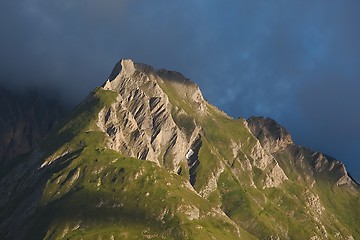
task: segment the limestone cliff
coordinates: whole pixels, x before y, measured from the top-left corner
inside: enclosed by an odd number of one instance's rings
[[[315,182],[314,176],[322,176],[332,180],[333,183],[337,185],[342,185],[357,186],[357,183],[349,176],[343,163],[329,156],[327,156],[322,153],[305,148],[295,144],[287,130],[272,119],[260,117],[252,117],[247,120],[251,132],[259,139],[262,146],[274,155],[275,157],[281,153],[287,152],[288,156],[288,161],[292,161],[297,165],[301,167],[305,173],[304,177],[308,179],[310,175],[314,177],[310,178]]]
[[[250,117],[247,121],[249,128],[254,135],[261,143],[261,145],[271,153],[279,151],[285,148],[289,145],[293,144],[291,136],[287,131],[287,130],[275,122],[273,119],[260,117]]]
[[[179,73],[162,69],[158,71],[147,65],[135,63],[131,60],[121,60],[114,68],[109,78],[103,85],[103,89],[117,92],[117,101],[109,107],[103,108],[100,112],[98,117],[97,126],[108,135],[107,146],[128,156],[150,160],[174,172],[181,171],[182,163],[186,163],[190,175],[191,183],[195,183],[196,168],[202,163],[198,156],[201,145],[201,136],[206,137],[206,132],[200,123],[206,119],[215,117],[210,109],[229,118],[223,113],[205,101],[197,85]],[[274,157],[257,142],[247,156],[251,161],[253,166],[266,172],[266,176],[262,181],[262,187],[275,187],[282,183],[287,178]],[[202,186],[206,189],[199,192],[209,192],[209,186]],[[214,174],[215,179],[211,180],[216,182],[219,174]],[[241,151],[242,147],[240,143],[237,151]]]

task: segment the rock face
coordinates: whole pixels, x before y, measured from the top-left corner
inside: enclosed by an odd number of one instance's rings
[[[103,108],[99,114],[97,126],[108,135],[107,146],[128,156],[149,160],[174,172],[178,172],[182,168],[181,164],[187,161],[190,183],[194,186],[196,179],[196,170],[201,162],[198,155],[201,147],[201,136],[205,133],[200,123],[199,117],[211,117],[209,110],[211,106],[205,101],[197,85],[179,73],[163,70],[156,70],[147,65],[135,63],[131,60],[121,60],[114,68],[109,78],[103,85],[103,89],[118,92],[117,101],[110,107]],[[278,165],[275,158],[257,142],[253,147],[249,156],[253,161],[254,166],[266,172],[266,177],[262,182],[264,188],[275,187],[288,178]],[[198,117],[193,116],[190,112],[195,112]],[[187,106],[192,109],[186,111]]]
[[[333,185],[346,185],[357,188],[357,184],[347,175],[346,170],[341,162],[313,151],[296,145],[287,130],[271,119],[253,117],[246,121],[243,126],[250,131],[247,142],[252,138],[253,143],[240,142],[236,139],[231,139],[234,162],[229,166],[228,158],[219,145],[209,139],[208,133],[215,129],[207,128],[204,124],[208,118],[216,119],[221,112],[214,115],[212,106],[204,100],[197,86],[179,73],[163,70],[156,70],[149,66],[135,63],[130,60],[122,60],[115,67],[108,80],[103,86],[103,89],[118,92],[117,101],[109,108],[105,108],[100,112],[97,124],[100,129],[107,133],[107,146],[128,156],[149,160],[178,174],[185,170],[189,173],[189,182],[201,196],[207,198],[217,190],[221,175],[230,167],[235,178],[240,179],[247,175],[250,186],[261,189],[280,188],[289,178],[284,167],[291,162],[301,170],[295,173],[312,186],[324,176],[329,177]],[[213,144],[208,151],[212,152],[218,159],[222,159],[215,168],[209,170],[210,174],[203,185],[197,184],[197,176],[202,173],[197,170],[207,164],[202,153],[203,141]],[[320,208],[324,208],[317,196],[316,204]],[[191,111],[180,101],[185,101],[190,106]],[[187,123],[182,125],[181,117],[187,119]],[[282,158],[286,153],[286,160]],[[237,162],[240,167],[235,167]],[[314,216],[314,221],[319,220]],[[255,173],[261,172],[260,176]]]
[[[192,179],[190,182],[194,183],[195,179],[195,170],[199,162],[192,159],[195,155],[187,159],[186,155],[190,151],[198,151],[200,147],[198,143],[201,129],[196,123],[192,116],[190,116],[183,110],[178,108],[171,102],[164,88],[168,87],[168,91],[175,91],[180,94],[184,101],[188,101],[196,106],[200,112],[204,113],[206,108],[205,101],[197,85],[178,73],[162,70],[156,71],[152,67],[142,64],[137,64],[130,60],[121,60],[114,68],[109,78],[103,86],[103,89],[118,92],[117,101],[109,107],[106,107],[101,110],[98,116],[97,126],[103,131],[107,133],[108,138],[106,143],[109,148],[120,152],[125,155],[141,159],[146,159],[153,162],[174,172],[179,171],[181,163],[188,160],[189,170]],[[165,81],[168,81],[169,86],[165,86]]]
[[[274,121],[273,119],[260,117],[250,117],[247,121],[249,128],[256,138],[260,141],[262,146],[271,153],[283,150],[285,148],[289,145],[293,144],[292,138],[285,128],[284,128]]]
[[[321,153],[296,145],[287,130],[271,119],[253,117],[248,120],[231,118],[204,99],[197,85],[179,73],[162,69],[157,70],[148,65],[136,63],[127,59],[117,63],[109,77],[102,86],[93,91],[70,115],[66,121],[51,132],[40,147],[14,165],[6,165],[6,170],[0,170],[0,228],[0,239],[24,239],[31,235],[37,239],[69,239],[73,238],[92,239],[300,239],[359,239],[360,192],[358,185],[349,177],[343,164],[336,160]]]
[[[34,92],[26,94],[23,96],[16,95],[0,87],[0,165],[4,163],[12,158],[29,151],[39,144],[61,117],[64,112],[56,102],[45,98]]]
[[[293,143],[291,136],[284,127],[281,126],[272,119],[260,117],[252,117],[247,120],[249,128],[254,135],[258,138],[262,146],[270,152],[275,157],[282,153],[288,153],[288,158],[301,167],[305,173],[305,177],[318,175],[329,178],[337,185],[357,186],[357,183],[349,176],[343,163],[342,163],[331,157],[326,156],[322,153],[307,149]]]

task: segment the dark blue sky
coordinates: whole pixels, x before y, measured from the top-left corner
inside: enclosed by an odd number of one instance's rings
[[[0,49],[0,81],[9,88],[24,89],[33,85],[58,94],[61,99],[72,104],[78,102],[92,89],[105,81],[114,64],[121,58],[129,58],[152,65],[157,68],[165,68],[179,71],[199,84],[205,97],[233,117],[260,115],[274,118],[291,132],[296,142],[331,155],[346,163],[347,168],[356,179],[360,181],[360,164],[358,153],[360,146],[360,93],[360,0],[334,1],[252,1],[228,0],[224,1],[202,0],[186,0],[182,1],[168,0],[102,0],[61,0],[13,0],[0,2],[0,24],[1,28]]]

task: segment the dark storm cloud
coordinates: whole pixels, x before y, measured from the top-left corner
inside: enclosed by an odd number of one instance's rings
[[[198,83],[207,99],[233,116],[263,115],[273,117],[288,128],[298,142],[333,155],[346,163],[355,177],[360,180],[360,167],[356,150],[360,142],[357,138],[360,133],[358,126],[360,113],[359,107],[360,73],[360,29],[357,25],[360,21],[360,2],[356,1],[254,1],[172,1],[164,0],[152,1],[144,0],[132,1],[66,0],[62,1],[46,0],[14,0],[0,2],[0,25],[2,30],[0,64],[0,82],[15,89],[32,85],[58,92],[65,101],[74,103],[84,97],[90,90],[105,81],[113,65],[120,58],[129,58],[152,65],[180,71]]]

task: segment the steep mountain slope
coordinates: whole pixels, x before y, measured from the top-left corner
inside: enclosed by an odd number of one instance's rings
[[[358,185],[348,176],[343,164],[322,154],[295,145],[286,130],[270,119],[252,118],[247,121],[241,118],[232,119],[204,99],[197,85],[178,73],[164,70],[156,70],[149,66],[122,59],[115,67],[108,80],[85,99],[60,126],[49,135],[42,145],[30,154],[18,160],[18,165],[5,168],[0,173],[0,184],[5,187],[0,189],[0,237],[17,239],[172,239],[360,239],[360,194]]]
[[[54,125],[60,118],[64,112],[60,106],[54,101],[45,98],[35,91],[20,95],[16,95],[4,89],[0,85],[0,166],[10,159],[26,152],[37,146],[50,131]]]

